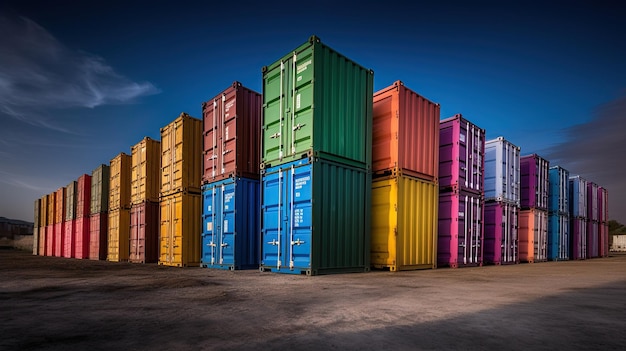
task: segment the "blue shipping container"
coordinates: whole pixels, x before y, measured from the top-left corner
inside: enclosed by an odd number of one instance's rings
[[[549,168],[549,191],[548,210],[550,213],[561,214],[569,214],[569,171],[559,166],[554,166]]]
[[[244,178],[230,178],[217,182],[205,184],[202,189],[203,201],[203,222],[201,267],[235,270],[240,269],[258,268],[259,260],[259,236],[260,230],[259,217],[260,195],[259,180]]]
[[[569,211],[571,217],[580,218],[587,218],[587,181],[583,178],[578,175],[569,177]]]
[[[548,260],[552,261],[567,260],[569,259],[569,214],[550,213],[548,217]]]

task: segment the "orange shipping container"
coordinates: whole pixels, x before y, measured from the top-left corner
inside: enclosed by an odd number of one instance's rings
[[[405,87],[401,81],[397,81],[392,85],[373,94],[373,103],[372,169],[374,173],[403,174],[434,182],[438,182],[439,154],[439,131],[440,105],[430,101]]]
[[[547,211],[534,209],[519,211],[518,224],[518,237],[519,257],[521,262],[540,262],[547,261],[547,223],[548,225]]]
[[[201,190],[202,164],[202,120],[194,118],[185,113],[180,113],[182,114],[169,124],[161,129],[161,196],[165,196],[183,191],[185,192],[199,194]]]
[[[115,157],[110,162],[109,198],[109,210],[126,209],[130,209],[131,204],[130,202],[131,156],[122,152]]]
[[[159,202],[161,171],[160,160],[161,150],[159,141],[146,137],[131,148],[132,165],[131,166],[131,205],[140,204],[146,201],[155,202]]]
[[[56,211],[56,192],[52,192],[51,194],[46,195],[47,203],[47,218],[46,225],[52,225],[56,222],[54,222]]]
[[[61,223],[65,221],[65,214],[66,206],[65,208],[66,196],[66,187],[60,187],[56,192],[55,199],[56,203],[55,207],[54,224]]]
[[[130,252],[129,245],[130,221],[130,209],[118,209],[116,210],[109,211],[108,215],[109,219],[108,222],[108,240],[107,261],[118,262],[124,262],[128,261]]]
[[[180,192],[173,195],[162,198],[160,204],[160,249],[159,264],[162,265],[182,267],[187,266],[199,266],[201,253],[201,195],[191,194],[187,194]]]

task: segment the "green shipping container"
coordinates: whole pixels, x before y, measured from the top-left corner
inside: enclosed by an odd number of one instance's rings
[[[105,164],[102,164],[92,171],[91,190],[91,197],[90,214],[97,214],[105,212],[108,212],[109,190],[110,170],[109,166]]]
[[[356,162],[358,167],[368,168],[371,164],[373,88],[373,71],[362,67],[320,42],[319,38],[312,36],[308,41],[274,63],[263,68],[262,168],[268,168],[300,159],[313,151],[315,155],[345,163]]]

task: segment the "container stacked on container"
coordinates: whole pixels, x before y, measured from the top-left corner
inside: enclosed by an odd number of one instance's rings
[[[65,211],[62,252],[61,256],[68,258],[75,257],[74,237],[75,233],[76,217],[76,204],[77,182],[73,181],[66,186],[65,201]]]
[[[45,235],[45,256],[54,256],[55,236],[55,229],[56,229],[54,224],[55,220],[56,208],[56,191],[46,195],[47,211],[47,217]]]
[[[89,247],[88,258],[94,260],[105,260],[107,257],[108,243],[108,216],[109,194],[110,172],[110,167],[105,164],[101,164],[92,171],[91,178],[90,204],[89,209]]]
[[[556,261],[557,260],[569,260],[569,242],[570,238],[569,231],[569,171],[559,166],[552,166],[549,170],[549,188],[548,211],[548,260]]]
[[[54,244],[52,252],[52,256],[61,257],[63,256],[64,243],[65,235],[64,237],[65,227],[65,211],[66,191],[66,187],[61,187],[56,191],[55,200],[56,202],[54,218]]]
[[[599,221],[598,225],[599,239],[599,257],[608,257],[609,249],[609,238],[608,215],[608,192],[606,188],[599,186],[598,189],[598,197]]]
[[[123,152],[113,158],[110,162],[109,194],[108,217],[108,241],[107,260],[115,262],[124,262],[129,260],[130,202],[131,156]]]
[[[260,206],[259,166],[260,162],[260,131],[262,99],[260,94],[245,87],[240,82],[234,82],[231,86],[210,100],[202,104],[203,122],[202,226],[201,257],[201,267],[231,269],[258,268],[259,258],[260,226],[259,222]]]
[[[520,156],[520,205],[521,209],[519,213],[518,226],[518,239],[519,255],[520,261],[532,263],[547,261],[547,257],[548,243],[547,238],[548,216],[549,180],[549,162],[545,159],[536,154]]]
[[[371,158],[373,72],[359,65],[322,43],[317,37],[313,36],[306,42],[272,64],[263,68],[263,99],[261,185],[261,254],[260,268],[263,271],[314,275],[319,274],[368,271],[370,266]]]
[[[160,141],[146,137],[131,148],[131,187],[130,194],[131,200],[129,242],[129,261],[135,263],[154,263],[158,261],[159,241],[159,228],[160,224],[159,217],[160,207],[159,200],[161,173],[161,152]]]
[[[482,265],[483,259],[483,233],[485,130],[481,128],[464,118],[461,114],[439,121],[439,194],[437,260],[439,266],[457,267]]]
[[[585,259],[587,251],[587,223],[588,219],[587,202],[587,180],[578,175],[569,177],[569,198],[570,220],[570,259],[577,260]]]
[[[588,181],[587,186],[587,243],[586,258],[595,258],[599,257],[599,225],[600,221],[599,204],[599,186],[595,183],[591,181]]]
[[[518,217],[520,206],[520,148],[501,136],[485,142],[485,194],[484,217],[484,262],[491,264],[514,264],[519,263],[518,239]]]
[[[34,201],[34,210],[33,233],[33,255],[39,255],[39,246],[40,240],[39,236],[41,224],[42,214],[42,200],[39,198]]]
[[[90,227],[91,221],[90,216],[91,198],[92,180],[92,176],[88,174],[83,174],[77,178],[76,203],[75,230],[73,240],[74,238],[74,254],[72,257],[79,259],[88,259],[90,256],[90,236],[91,238]]]
[[[160,193],[160,246],[158,263],[162,265],[182,267],[187,266],[196,266],[200,264],[201,217],[202,133],[202,121],[192,117],[186,113],[181,113],[175,120],[161,129],[161,170]]]

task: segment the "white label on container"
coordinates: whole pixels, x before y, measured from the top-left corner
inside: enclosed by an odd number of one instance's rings
[[[306,176],[306,177],[297,178],[295,182],[295,190],[300,189],[305,185],[307,184],[310,179],[310,176]]]
[[[225,129],[225,137],[228,141],[229,137],[229,129],[228,125]]]
[[[226,118],[230,117],[229,115],[229,111],[232,106],[233,108],[234,102],[235,101],[231,101],[227,103],[225,107],[225,116]]]
[[[224,195],[224,199],[225,209],[227,209],[230,207],[227,204],[231,202],[234,195],[234,192],[229,192]]]
[[[312,62],[312,60],[308,60],[303,63],[299,65],[297,65],[297,74],[299,74],[306,70],[308,67]]]
[[[294,219],[293,217],[294,226],[298,227],[303,221],[303,209],[295,209],[294,212]]]
[[[459,136],[460,142],[464,143],[466,140],[466,136],[464,134],[460,134],[460,138]]]
[[[210,205],[208,205],[208,212],[212,212],[212,206]]]
[[[459,212],[458,215],[459,218],[464,218],[464,212]]]
[[[207,222],[207,229],[205,230],[210,231],[214,230],[213,229],[213,225],[212,222]]]
[[[223,232],[228,232],[228,220],[224,220],[223,223]]]
[[[300,108],[301,102],[301,94],[297,94],[296,97],[296,108]]]

